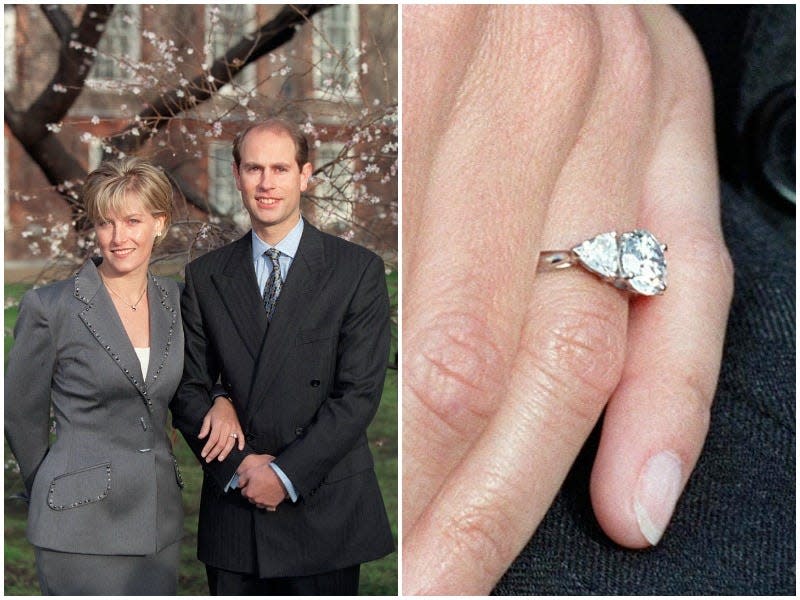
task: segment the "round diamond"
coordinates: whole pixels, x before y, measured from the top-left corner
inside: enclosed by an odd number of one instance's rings
[[[634,291],[644,295],[654,295],[663,293],[667,286],[666,265],[664,250],[656,238],[649,232],[645,230],[638,230],[620,235],[620,255],[621,275]]]

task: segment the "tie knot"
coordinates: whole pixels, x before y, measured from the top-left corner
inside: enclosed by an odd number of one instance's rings
[[[281,253],[278,249],[274,248],[270,248],[264,252],[264,255],[268,257],[273,263],[273,264],[277,263],[279,257]]]

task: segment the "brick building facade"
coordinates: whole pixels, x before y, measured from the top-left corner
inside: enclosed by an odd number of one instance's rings
[[[397,167],[397,8],[389,5],[339,5],[326,8],[298,28],[292,40],[247,66],[234,80],[197,107],[174,116],[166,127],[135,152],[163,166],[185,195],[178,194],[176,221],[166,247],[180,260],[186,260],[191,243],[209,222],[233,236],[247,225],[230,170],[230,139],[251,120],[276,113],[295,119],[306,127],[312,146],[312,161],[318,171],[303,208],[304,215],[327,231],[349,237],[382,253],[389,263],[396,263]],[[271,5],[117,5],[105,27],[87,83],[63,120],[52,125],[64,149],[88,171],[116,150],[110,142],[119,132],[146,137],[146,128],[138,129],[133,119],[147,103],[194,78],[234,43],[274,17],[282,7]],[[6,271],[18,264],[41,263],[63,256],[80,259],[77,237],[68,225],[72,217],[69,206],[6,126],[4,138],[5,250]],[[42,7],[7,4],[5,11],[5,94],[15,109],[24,110],[38,97],[58,68],[59,41]],[[82,5],[66,5],[61,8],[76,24],[86,8]]]

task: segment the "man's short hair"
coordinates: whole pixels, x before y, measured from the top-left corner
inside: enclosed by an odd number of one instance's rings
[[[309,148],[307,140],[297,124],[287,119],[279,117],[272,117],[260,122],[251,124],[243,130],[237,133],[233,141],[232,153],[237,169],[239,168],[241,157],[240,153],[241,145],[247,134],[256,129],[263,129],[283,133],[289,136],[293,140],[295,147],[295,159],[300,170],[308,162]]]

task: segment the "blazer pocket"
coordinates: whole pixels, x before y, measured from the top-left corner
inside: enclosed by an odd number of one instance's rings
[[[319,328],[308,330],[302,330],[297,333],[296,338],[296,345],[300,345],[330,339],[336,334],[328,327]]]
[[[57,511],[66,510],[103,500],[111,490],[111,482],[112,476],[111,461],[85,468],[55,477],[50,484],[47,501],[50,508]]]

